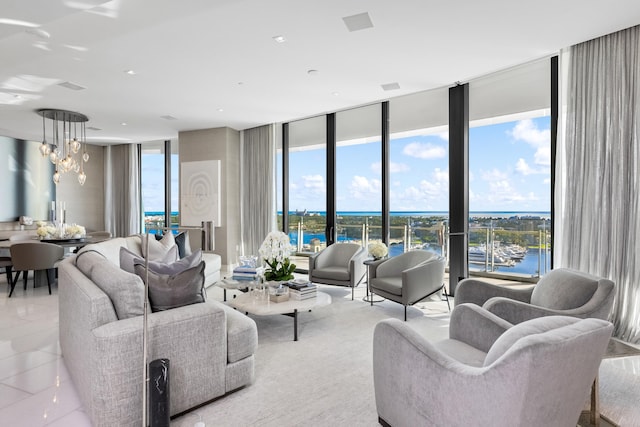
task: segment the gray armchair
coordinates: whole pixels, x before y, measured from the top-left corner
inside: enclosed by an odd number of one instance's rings
[[[363,263],[367,257],[367,253],[366,249],[355,243],[336,243],[313,255],[309,259],[309,280],[312,282],[332,285],[347,286],[352,288],[352,301],[354,298],[354,289],[362,280],[366,271]]]
[[[513,288],[497,285],[474,279],[466,279],[461,281],[456,288],[455,304],[473,303],[481,306],[502,318],[514,324],[537,317],[553,315],[563,315],[581,318],[593,317],[607,320],[613,303],[614,293],[614,283],[610,280],[598,277],[579,271],[563,268],[553,270],[542,277],[536,285],[523,288]]]
[[[509,323],[473,304],[463,304],[455,307],[452,313],[449,339],[435,343],[429,342],[407,324],[396,319],[383,320],[375,326],[373,348],[373,369],[376,406],[380,424],[393,427],[414,426],[444,426],[451,427],[475,425],[500,427],[529,426],[575,426],[586,401],[613,328],[612,323],[599,319],[580,319],[564,316],[551,316],[535,319],[510,327]],[[450,408],[455,401],[455,410]]]
[[[398,303],[404,305],[404,320],[407,320],[407,306],[412,305],[421,300],[444,289],[444,281],[445,259],[432,252],[421,250],[414,250],[370,265],[369,276],[369,288],[371,292]],[[370,302],[373,304],[373,297]]]

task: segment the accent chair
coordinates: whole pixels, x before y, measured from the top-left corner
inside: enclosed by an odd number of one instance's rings
[[[354,298],[354,289],[362,280],[366,272],[364,264],[363,264],[367,257],[367,253],[366,249],[355,243],[336,243],[327,247],[309,258],[309,280],[312,282],[325,284],[351,287],[352,293],[352,301]]]
[[[21,272],[23,276],[24,289],[26,290],[28,273],[30,270],[34,270],[34,283],[35,279],[36,271],[46,270],[47,281],[49,293],[51,296],[51,282],[55,280],[52,276],[57,263],[64,257],[64,251],[63,247],[51,243],[39,242],[21,242],[10,245],[11,260],[13,267],[17,273],[12,282],[9,297],[11,297]]]
[[[396,319],[388,319],[377,323],[374,331],[373,354],[373,374],[376,406],[380,424],[393,427],[416,426],[434,426],[465,427],[470,425],[499,427],[532,426],[564,427],[576,425],[586,401],[613,329],[612,323],[599,319],[580,319],[564,316],[549,316],[526,321],[514,326],[476,305],[463,304],[455,307],[451,315],[449,339],[433,343],[427,340],[408,324]]]
[[[511,287],[492,284],[482,280],[472,279],[464,279],[457,285],[455,297],[455,304],[473,303],[479,305],[502,318],[514,324],[537,317],[553,315],[563,315],[581,318],[593,317],[607,320],[612,307],[614,296],[614,282],[610,280],[567,268],[559,268],[551,271],[543,276],[536,285],[522,288]]]
[[[394,257],[375,262],[369,265],[369,289],[372,294],[376,294],[390,300],[404,305],[404,320],[407,321],[407,306],[412,305],[435,293],[444,290],[445,259],[433,252],[421,250],[413,250]],[[370,298],[371,306],[374,298]],[[446,302],[449,306],[448,296]]]

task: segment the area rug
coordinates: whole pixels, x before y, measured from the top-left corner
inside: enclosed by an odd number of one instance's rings
[[[623,427],[640,426],[640,402],[639,398],[640,388],[640,355],[627,357],[603,360],[599,370],[600,400],[600,409],[601,415],[614,424]]]
[[[374,326],[381,320],[391,317],[403,319],[404,308],[399,304],[388,301],[371,305],[358,297],[352,302],[350,289],[323,285],[321,290],[330,294],[333,301],[331,305],[299,314],[299,341],[293,342],[293,319],[286,316],[252,316],[258,327],[259,345],[256,355],[255,383],[172,421],[171,426],[192,427],[201,420],[208,426],[378,426],[374,395],[372,372],[372,347]],[[408,310],[408,323],[432,341],[448,337],[449,313],[445,302],[435,300],[422,303]]]

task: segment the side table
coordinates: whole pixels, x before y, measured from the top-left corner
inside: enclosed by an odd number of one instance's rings
[[[364,298],[363,296],[363,301],[372,303],[385,301],[385,299],[379,296],[376,297],[373,293],[370,292],[370,269],[373,264],[379,261],[374,259],[368,259],[362,262],[366,267],[366,294]]]

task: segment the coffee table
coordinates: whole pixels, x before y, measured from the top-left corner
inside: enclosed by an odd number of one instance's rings
[[[331,302],[331,295],[318,291],[316,297],[303,300],[295,300],[291,299],[277,303],[270,301],[268,294],[257,297],[254,292],[250,292],[239,295],[235,298],[231,299],[228,304],[238,310],[246,313],[260,316],[273,315],[286,315],[294,318],[294,341],[298,341],[298,313],[301,311],[310,311],[314,308],[329,305]]]

